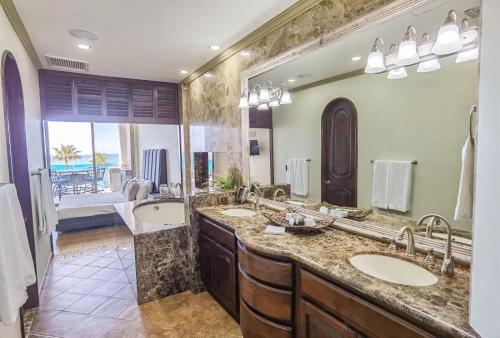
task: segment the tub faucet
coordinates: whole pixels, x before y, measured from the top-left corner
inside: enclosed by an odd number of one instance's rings
[[[275,202],[277,198],[279,193],[281,192],[284,196],[286,196],[286,192],[281,188],[278,188],[274,193],[273,201],[274,200]]]
[[[441,224],[441,221],[443,221],[447,230],[447,238],[445,248],[445,253],[441,270],[441,273],[447,275],[451,277],[454,275],[454,258],[452,255],[452,249],[451,245],[452,239],[452,230],[450,225],[448,221],[443,217],[439,215],[435,214],[429,214],[422,217],[418,222],[419,224],[423,224],[424,221],[429,218],[431,220],[427,223],[433,223],[436,218],[436,224]]]
[[[415,255],[415,247],[413,234],[411,228],[408,226],[403,226],[399,231],[395,239],[400,240],[402,240],[405,232],[409,233],[408,234],[408,241],[405,255],[407,256],[414,257]]]

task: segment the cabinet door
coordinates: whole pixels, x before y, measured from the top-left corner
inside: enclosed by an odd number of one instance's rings
[[[218,244],[214,242],[213,271],[213,276],[214,292],[218,295],[219,299],[230,311],[237,312],[236,276],[236,259],[235,254]]]
[[[315,306],[311,303],[302,299],[299,301],[299,308],[298,335],[299,338],[357,338],[356,332],[335,318]]]
[[[199,243],[200,267],[201,278],[207,289],[211,291],[213,287],[212,266],[213,266],[214,246],[212,241],[204,236],[205,235],[200,235],[199,239]]]

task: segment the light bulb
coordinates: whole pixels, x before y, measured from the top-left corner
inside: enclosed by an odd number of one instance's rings
[[[249,96],[249,101],[248,99],[249,106],[258,106],[259,102],[258,101],[258,97],[256,93],[254,92],[252,92]]]
[[[289,90],[284,90],[283,94],[282,95],[279,103],[282,105],[292,104],[291,94],[287,91]]]
[[[401,68],[397,68],[390,71],[389,72],[387,76],[387,79],[393,80],[398,79],[402,79],[407,77],[407,73],[405,67],[399,67]]]
[[[258,99],[260,103],[266,103],[270,101],[270,94],[269,89],[265,88],[261,88]]]
[[[404,66],[411,65],[417,63],[419,59],[417,51],[416,41],[408,40],[409,41],[404,41],[400,44],[397,57],[395,63],[400,66]]]
[[[383,41],[381,38],[377,38],[372,46],[371,51],[367,59],[367,63],[364,72],[371,74],[384,72],[386,68],[384,61],[384,56],[380,49],[383,47]]]
[[[240,99],[239,108],[241,109],[245,108],[249,108],[249,104],[248,100],[246,96],[241,96]]]
[[[270,107],[279,107],[280,105],[279,101],[277,100],[273,100],[267,105]]]

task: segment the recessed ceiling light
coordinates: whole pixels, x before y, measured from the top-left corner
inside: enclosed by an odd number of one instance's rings
[[[293,79],[288,79],[289,84],[290,83],[294,83],[295,81],[295,79],[291,78]]]
[[[356,55],[354,56],[353,56],[351,60],[354,61],[359,61],[363,58],[360,56]]]
[[[208,47],[210,48],[209,49],[213,51],[219,50],[222,48],[218,45],[212,45]]]
[[[87,50],[91,49],[91,41],[97,40],[97,36],[95,33],[88,31],[80,29],[74,29],[70,31],[69,30],[70,36],[71,35],[76,38],[77,38],[76,46],[81,49]]]
[[[212,73],[205,73],[203,76],[208,79],[208,78],[212,78],[213,77]]]
[[[180,70],[180,72],[179,70],[180,74],[186,74],[189,72],[186,70]]]
[[[89,40],[85,40],[83,39],[77,43],[77,47],[84,50],[88,50],[91,49],[90,42],[87,41]]]
[[[240,54],[240,56],[245,57],[247,57],[251,55],[252,54],[248,51],[241,51]]]

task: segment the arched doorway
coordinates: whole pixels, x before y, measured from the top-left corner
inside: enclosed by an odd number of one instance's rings
[[[337,98],[329,103],[325,108],[322,115],[322,137],[321,141],[322,147],[322,168],[321,172],[322,180],[321,186],[322,196],[322,200],[334,204],[344,206],[357,206],[357,112],[355,106],[350,100],[343,98]]]
[[[30,188],[30,175],[28,163],[28,158],[26,138],[24,102],[23,96],[22,85],[19,70],[15,58],[10,52],[6,51],[2,57],[2,88],[4,111],[4,120],[6,136],[7,152],[8,163],[10,182],[16,186],[18,196],[25,221],[26,229],[32,257],[34,264],[36,261],[32,212]],[[27,308],[32,308],[38,306],[38,287],[36,283],[28,288],[28,300],[25,306]]]

